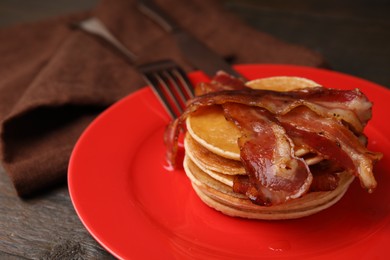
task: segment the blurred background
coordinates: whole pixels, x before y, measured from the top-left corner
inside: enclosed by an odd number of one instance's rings
[[[345,0],[341,1],[335,0],[299,0],[295,1],[277,0],[221,0],[224,7],[234,13],[247,23],[259,30],[267,32],[287,42],[298,44],[312,49],[323,54],[332,69],[367,79],[390,88],[390,0]],[[0,0],[0,28],[23,22],[35,21],[44,18],[92,8],[100,1],[96,0],[58,0],[54,1],[48,0]]]

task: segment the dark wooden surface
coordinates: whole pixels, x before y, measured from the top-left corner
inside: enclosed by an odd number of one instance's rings
[[[226,8],[234,12],[249,24],[260,30],[268,32],[286,41],[302,45],[313,49],[323,54],[333,69],[367,79],[385,86],[390,87],[390,21],[389,17],[390,7],[387,0],[353,1],[339,1],[335,0],[317,1],[247,0],[243,1],[235,0],[224,0],[224,4]],[[24,200],[18,198],[4,170],[0,166],[0,259],[112,259],[113,257],[108,253],[94,240],[81,223],[72,206],[66,185],[32,199]],[[0,0],[0,27],[2,27],[21,22],[32,21],[77,10],[84,10],[95,5],[96,0],[59,0],[55,1],[45,0]]]

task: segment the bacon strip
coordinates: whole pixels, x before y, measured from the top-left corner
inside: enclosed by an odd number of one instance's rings
[[[300,143],[310,150],[321,155],[326,159],[330,159],[339,165],[345,170],[353,174],[359,178],[362,186],[371,192],[376,188],[377,184],[372,172],[374,163],[383,156],[379,153],[375,153],[370,151],[362,144],[357,136],[356,136],[338,121],[328,118],[319,117],[316,113],[304,107],[300,107],[285,115],[277,117],[283,126],[289,136],[293,139],[295,143]]]
[[[368,100],[360,91],[352,90],[342,90],[330,89],[322,87],[317,87],[285,92],[280,92],[265,90],[256,90],[248,88],[237,90],[213,92],[205,95],[196,97],[189,102],[184,117],[195,111],[198,107],[214,105],[220,105],[226,103],[237,103],[265,108],[272,113],[278,115],[286,114],[293,109],[299,106],[306,106],[318,114],[324,117],[331,117],[349,124],[356,133],[361,133],[371,115],[370,109],[372,105]],[[364,107],[366,113],[356,107]]]
[[[347,109],[354,112],[359,119],[361,123],[365,126],[368,121],[371,117],[372,113],[371,109],[372,105],[362,93],[357,89],[349,91],[337,90],[331,90],[334,95],[330,95],[322,93],[318,93],[316,98],[316,103],[325,107],[332,108],[334,112],[337,112],[337,109]],[[210,83],[200,83],[206,85],[207,91],[199,92],[201,94],[205,94],[211,92],[221,91],[226,90],[237,90],[246,88],[245,83],[240,79],[234,77],[222,71],[217,73]],[[341,96],[340,92],[345,92]]]
[[[338,187],[340,178],[338,173],[343,172],[343,169],[332,161],[328,160],[324,160],[314,165],[310,166],[310,170],[313,176],[313,181],[310,187],[310,192],[323,191],[330,191],[335,189]]]
[[[210,82],[202,82],[196,85],[195,88],[195,92],[196,96],[198,96],[206,94],[211,92],[215,92],[225,90],[236,90],[246,88],[245,82],[242,80],[234,77],[220,70]]]
[[[251,107],[239,104],[229,103],[223,106],[225,115],[227,119],[235,123],[241,132],[242,136],[238,141],[240,151],[241,160],[249,177],[250,184],[244,192],[254,203],[262,205],[274,205],[282,203],[290,199],[299,197],[308,191],[312,180],[312,176],[308,167],[303,159],[294,156],[294,145],[290,138],[287,136],[285,131],[275,119],[273,115],[264,109],[256,107]],[[237,182],[233,185],[237,188]],[[242,188],[239,188],[242,193]]]
[[[166,146],[166,162],[168,163],[168,167],[175,169],[177,164],[176,159],[177,161],[178,144],[178,140],[183,124],[182,118],[178,118],[174,120],[170,122],[170,123],[167,127],[164,133],[164,142]]]

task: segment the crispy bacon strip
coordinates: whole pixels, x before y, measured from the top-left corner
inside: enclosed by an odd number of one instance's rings
[[[348,91],[340,90],[333,90],[330,91],[336,95],[330,95],[318,92],[316,98],[313,94],[313,98],[316,100],[316,104],[331,109],[334,117],[339,117],[339,120],[343,120],[346,116],[342,116],[346,109],[354,113],[362,125],[361,128],[358,123],[354,121],[350,123],[356,132],[362,132],[363,128],[371,117],[371,108],[372,104],[367,99],[358,89]],[[245,89],[246,87],[245,83],[241,80],[221,71],[217,73],[215,77],[208,83],[200,83],[197,87],[197,96],[212,92],[227,90],[236,90]],[[319,108],[313,106],[310,108],[314,111]],[[339,92],[344,92],[341,96]]]
[[[330,118],[324,118],[319,116],[308,108],[301,107],[291,111],[285,115],[277,117],[283,126],[289,136],[293,139],[295,143],[299,143],[317,154],[321,155],[326,159],[330,159],[345,170],[356,176],[360,179],[361,185],[369,191],[373,191],[377,185],[376,181],[372,173],[373,169],[373,164],[381,158],[382,154],[369,151],[367,149],[354,134],[339,122]]]
[[[166,163],[167,161],[169,167],[173,169],[175,169],[177,164],[176,159],[177,161],[178,144],[178,140],[180,133],[181,129],[182,131],[183,122],[181,118],[178,118],[174,120],[170,122],[170,123],[167,127],[164,133],[164,142],[166,146]]]
[[[196,85],[195,88],[195,92],[196,96],[198,96],[212,92],[215,92],[225,90],[236,90],[246,88],[245,82],[242,80],[234,77],[220,70],[210,82],[202,82]]]
[[[241,132],[242,136],[238,141],[240,151],[241,160],[249,177],[250,184],[245,191],[242,187],[238,188],[239,184],[235,183],[234,187],[248,196],[254,203],[262,205],[274,205],[282,203],[290,199],[299,197],[308,191],[312,180],[312,176],[308,167],[304,160],[295,156],[294,151],[294,144],[280,125],[271,113],[264,109],[256,107],[251,107],[239,104],[229,103],[223,105],[225,115],[227,119],[235,123]]]
[[[193,112],[199,107],[203,106],[218,105],[226,103],[237,103],[265,108],[272,113],[278,115],[286,114],[293,109],[299,106],[306,106],[318,114],[324,117],[331,117],[349,124],[356,133],[361,133],[368,120],[371,116],[371,104],[365,96],[359,90],[342,90],[330,89],[322,87],[316,87],[286,92],[279,92],[267,90],[256,90],[247,88],[238,90],[222,91],[209,93],[205,95],[196,97],[189,102],[184,116]],[[363,106],[366,109],[356,109]]]

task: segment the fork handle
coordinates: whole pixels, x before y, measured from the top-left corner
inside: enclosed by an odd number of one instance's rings
[[[147,16],[154,20],[157,23],[164,29],[168,32],[173,32],[181,29],[180,28],[179,25],[165,12],[157,5],[155,4],[153,0],[138,0],[137,2],[139,10]]]

